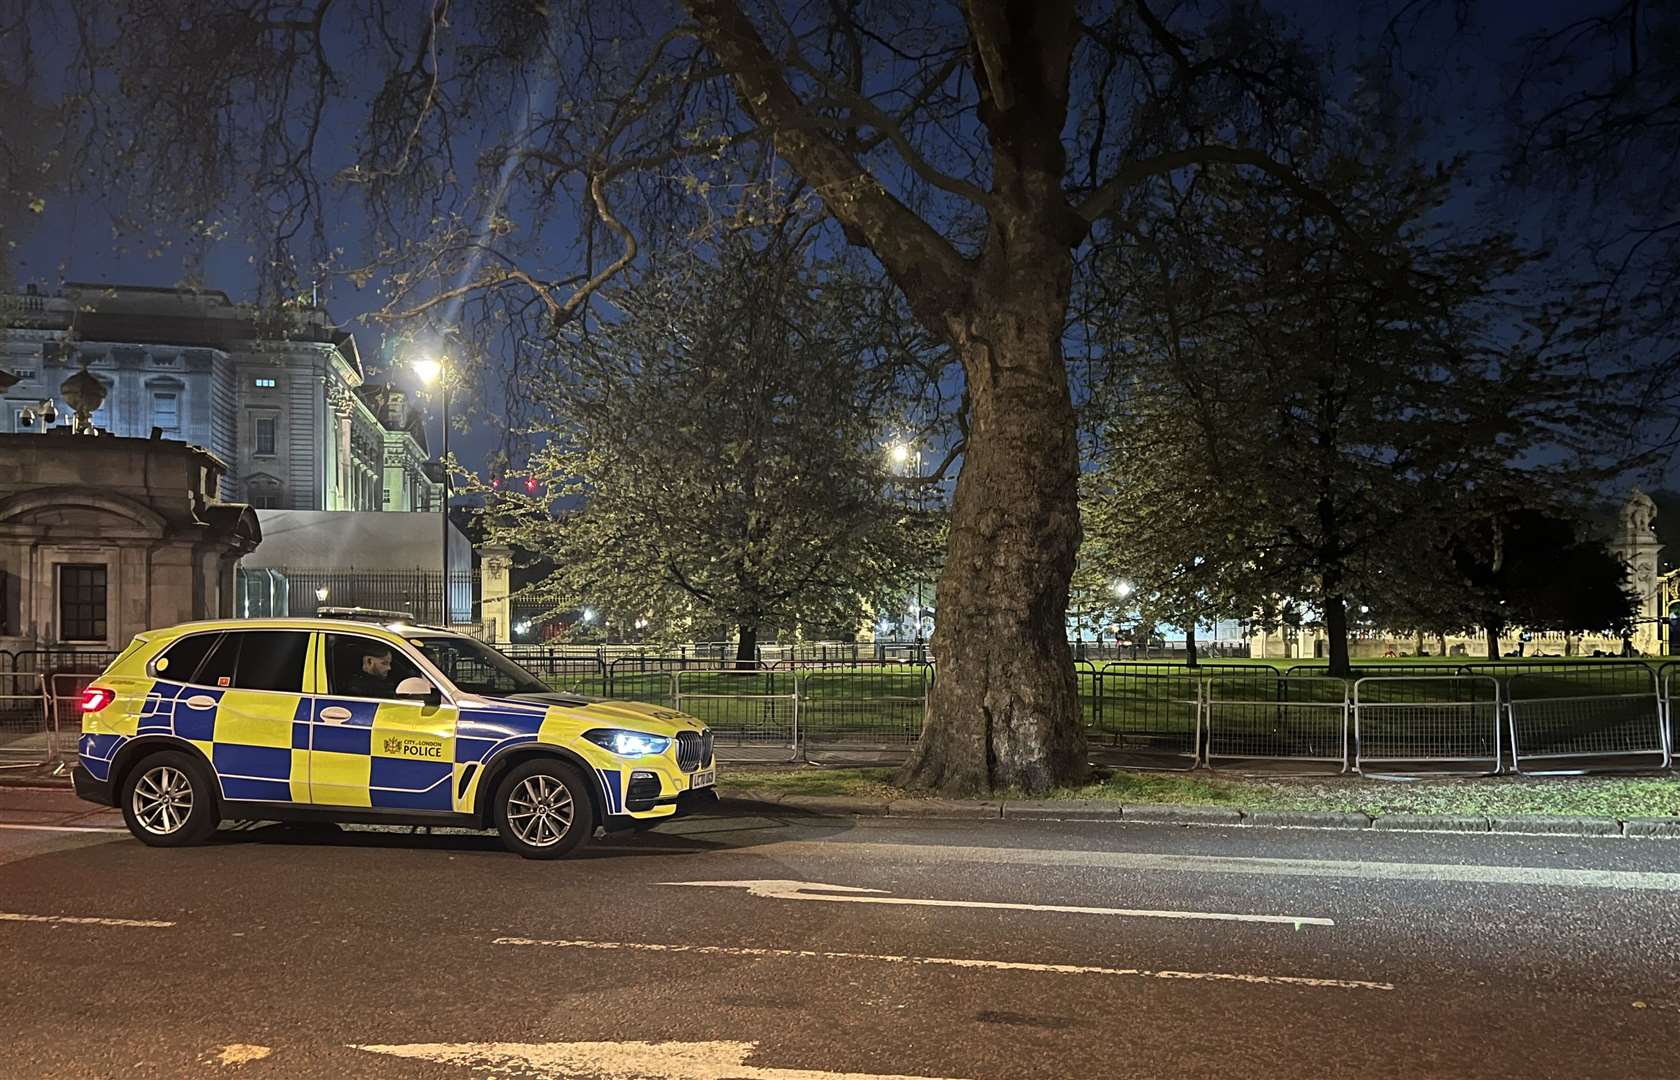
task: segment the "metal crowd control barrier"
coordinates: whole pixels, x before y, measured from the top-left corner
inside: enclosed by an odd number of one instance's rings
[[[1595,665],[1567,671],[1525,672],[1508,678],[1506,706],[1514,771],[1523,772],[1525,765],[1546,764],[1539,771],[1580,771],[1580,762],[1619,758],[1627,768],[1668,767],[1671,761],[1656,673],[1643,665]]]
[[[799,703],[795,673],[788,671],[727,669],[681,670],[673,673],[673,708],[701,719],[712,729],[719,759],[729,757],[739,760],[790,760],[797,756],[800,744]]]
[[[827,758],[855,758],[862,754],[873,757],[906,755],[921,735],[931,682],[927,665],[897,665],[860,670],[811,670],[797,674],[799,736],[804,757],[815,762]]]
[[[1281,679],[1223,674],[1207,679],[1205,760],[1211,768],[1217,760],[1312,762],[1337,765],[1336,772],[1346,772],[1349,766],[1348,741],[1349,713],[1348,683],[1341,679],[1312,677]]]
[[[1680,741],[1680,728],[1676,724],[1674,711],[1672,687],[1672,677],[1678,665],[1671,663],[1666,663],[1659,666],[1658,671],[1659,687],[1666,742],[1665,746],[1669,757],[1670,764],[1674,764],[1677,741]]]
[[[1139,674],[1110,671],[1105,667],[1098,677],[1095,708],[1086,710],[1088,743],[1093,757],[1117,766],[1194,769],[1199,761],[1207,679],[1195,674]]]
[[[80,703],[84,691],[98,676],[92,673],[61,673],[52,674],[49,685],[50,695],[48,702],[52,720],[50,744],[53,761],[59,763],[74,763],[79,749],[82,718]]]
[[[47,764],[52,758],[52,731],[41,674],[31,672],[8,672],[0,672],[0,768],[36,767]]]
[[[1359,678],[1353,684],[1354,767],[1362,772],[1367,765],[1478,766],[1479,773],[1497,773],[1501,767],[1498,681],[1488,676],[1424,675]]]

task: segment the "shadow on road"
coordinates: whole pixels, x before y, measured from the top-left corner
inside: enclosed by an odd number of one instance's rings
[[[603,833],[572,856],[579,859],[612,859],[692,855],[716,851],[748,848],[792,838],[809,839],[846,832],[853,827],[850,820],[799,812],[782,806],[732,800],[720,809],[686,817],[644,832],[626,831]],[[223,824],[210,843],[427,850],[466,852],[506,852],[497,834],[450,827],[356,825],[232,820]]]

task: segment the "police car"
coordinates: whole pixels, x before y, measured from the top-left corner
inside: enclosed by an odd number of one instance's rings
[[[716,800],[712,735],[699,720],[667,708],[557,693],[501,653],[459,632],[414,625],[399,613],[340,611],[349,618],[254,619],[190,623],[141,634],[86,690],[80,702],[82,725],[74,788],[83,799],[120,808],[132,833],[148,845],[177,846],[205,841],[222,819],[417,824],[496,828],[508,849],[530,858],[560,858],[594,835],[595,829],[645,828]]]

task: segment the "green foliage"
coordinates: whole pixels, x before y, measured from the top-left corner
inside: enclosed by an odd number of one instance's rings
[[[542,501],[514,493],[496,500],[492,539],[541,556],[554,570],[533,591],[555,609],[589,605],[623,625],[645,620],[644,635],[681,637],[739,629],[745,639],[762,628],[846,635],[858,625],[874,600],[904,586],[937,542],[937,514],[911,509],[892,489],[880,443],[887,405],[871,391],[879,350],[851,304],[845,278],[808,266],[801,252],[775,236],[760,244],[737,235],[726,240],[711,261],[697,253],[668,263],[613,300],[623,317],[562,338],[554,347],[547,375],[529,388],[536,411],[553,418],[546,445],[531,458],[531,474],[547,493]],[[556,500],[563,510],[547,514],[545,500]]]
[[[1441,558],[1458,526],[1475,507],[1557,496],[1570,476],[1531,462],[1569,459],[1614,423],[1581,366],[1580,338],[1568,305],[1534,306],[1517,287],[1528,260],[1505,235],[1477,235],[1441,218],[1454,170],[1428,170],[1410,161],[1405,138],[1321,152],[1313,182],[1340,215],[1305,212],[1295,192],[1265,176],[1205,175],[1131,206],[1126,224],[1135,242],[1112,246],[1102,310],[1111,377],[1097,401],[1104,467],[1087,485],[1088,544],[1171,612],[1311,612],[1330,629],[1332,662],[1345,661],[1348,606],[1397,611],[1422,594],[1439,610],[1467,600],[1470,586]]]

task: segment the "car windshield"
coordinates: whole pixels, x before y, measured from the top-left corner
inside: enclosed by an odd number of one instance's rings
[[[466,692],[487,695],[502,695],[550,692],[550,688],[530,673],[494,649],[469,638],[441,637],[416,637],[408,639],[460,689]]]

